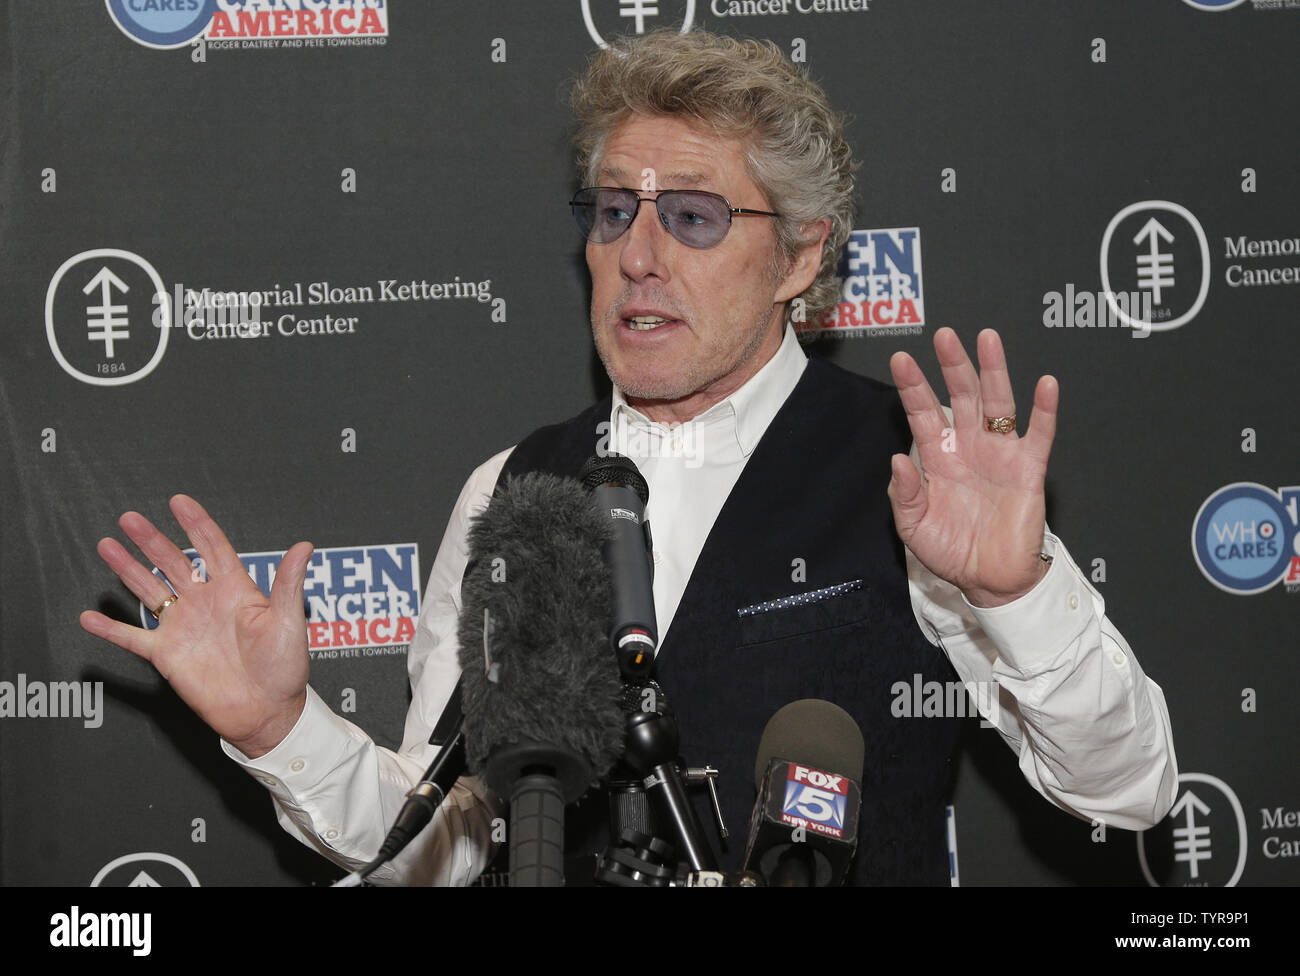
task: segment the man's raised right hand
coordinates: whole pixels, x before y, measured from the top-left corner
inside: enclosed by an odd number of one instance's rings
[[[306,570],[313,551],[311,544],[299,542],[286,553],[278,568],[269,599],[257,588],[220,527],[197,502],[185,495],[175,495],[169,503],[174,516],[206,564],[207,582],[196,580],[190,559],[141,514],[127,511],[118,522],[125,534],[174,586],[177,598],[161,615],[154,631],[121,623],[95,611],[84,611],[79,620],[84,629],[149,661],[193,710],[216,732],[251,759],[269,752],[289,733],[305,707],[309,662],[303,592]],[[158,609],[173,594],[167,585],[112,538],[105,538],[96,546],[99,555],[146,608]]]

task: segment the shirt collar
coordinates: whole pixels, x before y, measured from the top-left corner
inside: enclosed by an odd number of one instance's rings
[[[779,410],[797,384],[808,362],[792,327],[787,325],[779,348],[770,360],[752,377],[731,395],[692,419],[691,423],[729,422],[733,424],[736,439],[742,453],[747,456],[752,452]],[[616,424],[621,412],[626,422],[653,423],[639,411],[628,404],[621,390],[614,388],[611,418]]]

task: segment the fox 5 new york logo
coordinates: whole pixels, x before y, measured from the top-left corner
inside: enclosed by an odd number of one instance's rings
[[[1300,590],[1300,486],[1285,487],[1275,491],[1257,483],[1239,482],[1220,487],[1204,501],[1195,517],[1192,534],[1192,546],[1197,565],[1209,581],[1226,592],[1241,595],[1261,593],[1281,581],[1290,593]]]
[[[844,833],[849,785],[847,776],[829,773],[794,763],[788,763],[787,779],[782,808],[783,819],[788,823],[804,826],[819,833],[839,837]]]

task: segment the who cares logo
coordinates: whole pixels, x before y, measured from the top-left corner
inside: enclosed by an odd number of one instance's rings
[[[1162,200],[1148,200],[1126,206],[1111,219],[1104,233],[1100,250],[1100,270],[1102,289],[1117,320],[1131,327],[1158,332],[1175,329],[1197,316],[1208,293],[1211,271],[1208,241],[1199,220],[1182,205]],[[1149,298],[1151,313],[1149,323],[1133,316],[1130,309],[1121,308],[1114,297],[1118,293],[1142,296],[1145,307]]]
[[[217,0],[173,0],[166,2],[155,0],[106,0],[108,11],[115,24],[127,37],[147,47],[162,49],[181,47],[193,41],[205,32],[217,7]]]
[[[837,268],[839,300],[811,322],[795,322],[796,331],[835,334],[893,334],[917,332],[925,322],[924,296],[920,230],[916,227],[856,230],[850,233]]]
[[[151,373],[164,356],[171,330],[154,327],[154,315],[162,315],[162,321],[170,321],[169,299],[159,273],[145,259],[131,252],[112,248],[86,250],[66,260],[53,275],[47,290],[45,309],[46,334],[52,353],[63,370],[81,382],[102,386],[116,386],[135,382]]]
[[[1243,808],[1233,790],[1217,777],[1200,773],[1181,773],[1179,795],[1166,817],[1158,825],[1137,834],[1138,856],[1142,872],[1149,885],[1156,887],[1187,886],[1235,886],[1241,876],[1246,860],[1247,833]]]
[[[601,48],[608,47],[606,37],[631,32],[640,35],[657,28],[680,24],[680,33],[688,33],[694,21],[696,0],[581,0],[581,10],[584,23],[591,38]]]
[[[1192,536],[1193,553],[1198,566],[1209,581],[1226,592],[1241,595],[1258,594],[1283,580],[1289,592],[1300,590],[1300,487],[1292,486],[1273,491],[1262,485],[1248,482],[1239,482],[1222,487],[1209,496],[1201,506],[1194,521]]]

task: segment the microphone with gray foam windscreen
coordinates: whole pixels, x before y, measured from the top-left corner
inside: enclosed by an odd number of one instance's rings
[[[469,563],[463,581],[459,634],[468,771],[483,775],[489,787],[511,803],[509,834],[511,886],[562,885],[564,808],[607,772],[622,752],[624,716],[619,704],[621,680],[608,648],[607,627],[610,614],[610,581],[601,550],[609,532],[578,481],[542,474],[527,474],[500,485],[488,508],[472,522],[468,537]]]

